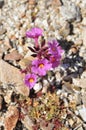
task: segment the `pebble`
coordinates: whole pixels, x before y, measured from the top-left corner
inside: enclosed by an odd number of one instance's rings
[[[82,29],[82,38],[84,47],[86,48],[86,37],[85,39],[86,33],[86,27],[85,25]]]
[[[60,7],[60,11],[63,18],[64,19],[69,21],[72,20],[76,20],[78,23],[81,19],[80,8],[70,1],[66,0],[68,1],[64,0],[61,2],[63,2],[63,6]]]
[[[60,35],[64,37],[67,37],[70,33],[70,24],[68,22],[64,22],[62,26],[59,31]]]
[[[12,60],[16,61],[20,60],[24,57],[20,54],[19,54],[17,50],[12,50],[11,52],[5,55],[4,60],[8,61],[9,60],[14,61]]]
[[[15,87],[15,88],[17,92],[22,94],[23,95],[28,96],[29,94],[29,88],[26,87],[23,81],[23,77],[24,78],[20,71],[21,70],[19,70],[15,67],[14,67],[11,65],[2,60],[0,60],[0,81],[5,84],[16,84]]]
[[[68,121],[70,126],[73,127],[74,121],[72,119],[68,119],[70,120]]]
[[[35,94],[36,93],[42,89],[42,84],[40,83],[36,83],[33,89],[35,90]]]
[[[86,109],[86,92],[82,92],[82,98],[81,96],[83,104],[85,107]]]
[[[0,95],[0,110],[1,112],[3,101],[3,97],[4,96]]]
[[[26,115],[24,119],[23,121],[22,119],[22,122],[27,129],[29,130],[33,130],[32,125],[33,127],[33,123],[31,119]]]
[[[86,26],[86,17],[84,17],[82,21],[82,25]]]
[[[76,102],[77,105],[81,105],[82,101],[82,95],[80,94],[80,90],[78,93],[77,92],[75,96]]]
[[[0,8],[2,8],[4,4],[4,0],[0,0]]]
[[[79,108],[79,113],[84,122],[86,122],[86,108],[83,106],[80,110]]]
[[[77,129],[78,130],[83,130],[83,127],[82,126]]]
[[[6,30],[3,26],[5,25],[0,24],[0,35],[4,34],[6,31]]]
[[[86,71],[83,70],[84,64],[82,63],[85,59],[86,62],[86,44],[85,40],[86,34],[85,36],[86,30],[86,0],[70,0],[72,1],[66,0],[43,0],[38,1],[32,0],[20,0],[22,1],[16,0],[12,1],[12,0],[0,0],[0,2],[4,1],[4,4],[0,6],[0,40],[1,40],[0,45],[0,81],[3,83],[0,86],[4,86],[1,88],[5,89],[6,93],[4,93],[4,96],[6,103],[10,105],[11,101],[10,102],[11,91],[10,89],[6,87],[9,86],[8,83],[14,83],[14,85],[11,89],[16,91],[16,93],[21,94],[25,96],[29,96],[29,91],[27,87],[23,84],[24,74],[22,77],[20,73],[20,72],[17,68],[2,60],[3,56],[1,55],[5,54],[5,56],[12,53],[12,49],[18,50],[18,54],[19,54],[23,56],[20,60],[21,61],[16,62],[16,65],[18,65],[23,69],[27,68],[26,67],[34,58],[30,56],[31,54],[30,50],[28,50],[28,46],[33,46],[33,40],[25,37],[25,32],[31,28],[35,26],[42,28],[44,32],[43,36],[45,36],[46,41],[49,39],[58,39],[61,43],[61,47],[65,46],[64,49],[65,52],[67,48],[67,52],[64,53],[64,58],[69,57],[69,60],[65,63],[66,67],[64,67],[64,75],[62,76],[70,76],[68,71],[66,70],[69,69],[73,74],[76,70],[77,72],[78,78],[74,78],[72,82],[63,84],[62,88],[58,89],[56,93],[64,103],[64,105],[68,108],[65,110],[70,110],[69,102],[75,101],[77,106],[80,106],[80,112],[74,108],[73,113],[73,117],[77,117],[76,119],[74,118],[66,119],[64,114],[64,119],[65,125],[73,127],[68,129],[72,130],[70,129],[78,130],[83,130],[81,123],[80,116],[83,119],[83,125],[85,121],[86,123],[85,114],[84,120],[83,117],[83,113],[86,113],[86,103],[85,99],[86,83],[86,73],[81,73]],[[23,130],[29,129],[32,130],[33,123],[27,115],[26,115],[24,120],[22,120],[22,122],[26,128],[23,128]],[[43,81],[43,87],[42,92],[46,94],[49,83]],[[58,83],[62,81],[63,78],[58,71],[55,76],[56,79]],[[51,84],[53,84],[54,80],[52,73],[48,78]],[[35,88],[36,91],[40,91],[41,87],[37,84]],[[77,123],[75,129],[74,129],[73,121],[79,122]],[[75,57],[71,58],[71,55],[75,56],[78,55],[75,61]],[[71,60],[72,67],[73,68],[71,68],[69,63]],[[85,108],[83,110],[81,103],[83,104]],[[8,123],[9,124],[11,123],[10,119]],[[82,61],[80,58],[81,56],[83,59]],[[72,42],[74,45],[76,46],[72,46]],[[80,70],[80,66],[82,67],[81,70]],[[83,71],[80,73],[78,71]],[[66,48],[66,44],[67,42],[67,46]],[[14,61],[13,63],[15,65]],[[18,59],[17,55],[16,56]],[[13,60],[15,61],[16,59]],[[67,82],[67,77],[66,80]],[[76,113],[74,112],[77,111]]]
[[[55,9],[55,5],[57,7],[62,5],[61,1],[59,0],[53,0],[52,3],[52,4],[54,7]]]
[[[5,125],[5,129],[8,130],[13,130],[16,126],[16,124],[18,120],[19,116],[19,112],[17,108],[15,107],[17,106],[9,106],[7,113],[6,111],[5,121],[4,119]]]
[[[82,73],[81,78],[81,79],[86,78],[86,70]]]
[[[46,93],[49,86],[49,82],[45,79],[43,81],[43,86],[42,93]]]
[[[64,91],[65,91],[69,93],[74,93],[74,91],[71,84],[67,82],[65,82],[62,87]]]
[[[57,93],[57,95],[60,95],[62,92],[62,90],[58,90]]]
[[[10,104],[11,102],[11,98],[13,91],[14,90],[8,90],[6,95],[4,97],[6,103]]]
[[[79,87],[83,88],[81,89],[86,89],[86,78],[80,79],[79,78],[75,79],[73,77],[73,84],[78,86]]]

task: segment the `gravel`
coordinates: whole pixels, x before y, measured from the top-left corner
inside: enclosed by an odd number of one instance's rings
[[[61,65],[57,68],[56,68],[54,72],[56,74],[51,73],[51,76],[48,78],[49,82],[46,79],[40,84],[41,81],[38,82],[35,87],[35,96],[37,92],[39,92],[37,96],[42,94],[40,92],[43,86],[46,87],[42,91],[44,94],[48,92],[49,83],[56,86],[56,92],[58,97],[61,102],[64,102],[64,106],[66,107],[66,111],[62,119],[63,124],[68,128],[67,130],[86,130],[86,100],[85,102],[86,96],[86,37],[86,0],[56,0],[20,0],[22,1],[16,0],[0,0],[0,118],[1,122],[0,123],[0,130],[5,126],[4,121],[5,117],[9,118],[5,114],[5,112],[10,114],[9,109],[6,108],[13,107],[14,104],[16,104],[16,107],[14,107],[18,113],[17,108],[19,104],[16,102],[18,95],[23,95],[26,101],[29,94],[29,89],[24,86],[23,81],[23,77],[21,77],[20,68],[24,69],[27,64],[33,60],[33,57],[30,56],[32,52],[28,48],[28,46],[33,46],[33,40],[25,37],[25,32],[31,28],[36,26],[42,28],[44,31],[43,35],[46,41],[53,39],[57,39],[64,50],[64,53]],[[34,120],[33,122],[26,112],[26,109],[23,109],[24,105],[22,107],[22,112],[24,115],[26,114],[25,118],[20,121],[18,116],[11,129],[15,128],[17,130],[25,130],[29,129],[35,130],[32,128]],[[11,98],[13,93],[16,95],[13,103]],[[50,123],[47,129],[53,124]],[[69,115],[71,115],[70,117],[69,119]]]

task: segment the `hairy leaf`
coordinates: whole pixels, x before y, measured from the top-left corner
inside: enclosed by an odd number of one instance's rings
[[[39,51],[40,49],[41,48],[37,47],[34,46],[35,51]]]
[[[37,56],[37,54],[33,54],[30,56],[35,57]]]
[[[32,47],[28,47],[32,52],[36,52]]]

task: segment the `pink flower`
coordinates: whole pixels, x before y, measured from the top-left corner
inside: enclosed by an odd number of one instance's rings
[[[42,36],[42,29],[38,28],[39,27],[35,27],[30,30],[26,32],[26,36],[30,38],[39,38],[37,37]]]
[[[55,40],[51,41],[53,42],[48,42],[49,48],[48,52],[50,55],[50,59],[49,57],[51,64],[52,62],[52,67],[54,68],[58,66],[60,63],[61,58],[63,51],[61,47],[60,47],[58,42]]]
[[[45,76],[48,70],[50,70],[52,68],[52,64],[50,63],[49,62],[47,59],[35,59],[32,63],[32,72],[39,75],[40,76]]]
[[[61,54],[63,51],[59,45],[59,43],[55,40],[51,41],[53,42],[48,42],[49,48],[49,54],[56,55],[58,55],[58,57],[61,57]]]
[[[30,38],[33,38],[35,41],[36,47],[38,47],[38,37],[41,36],[42,36],[42,29],[38,28],[39,27],[35,27],[30,30],[26,32],[26,36]]]
[[[52,64],[52,68],[58,67],[58,66],[60,63],[60,57],[59,59],[57,55],[52,55],[54,56],[50,56],[50,61]]]
[[[24,82],[26,86],[28,86],[31,90],[35,84],[37,80],[37,76],[34,74],[27,74],[26,73]]]

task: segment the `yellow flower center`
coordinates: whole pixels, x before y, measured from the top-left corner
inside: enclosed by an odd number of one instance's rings
[[[29,80],[30,83],[33,83],[34,81],[33,77],[32,79],[31,77]]]
[[[42,63],[38,65],[40,66],[38,67],[43,68],[44,66],[44,64]]]

